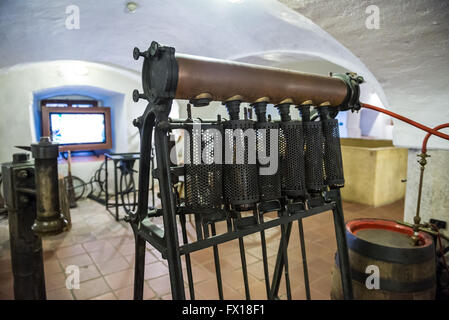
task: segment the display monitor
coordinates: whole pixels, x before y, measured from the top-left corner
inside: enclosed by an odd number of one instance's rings
[[[112,145],[110,119],[110,108],[104,107],[79,108],[67,107],[46,107],[42,106],[42,134],[51,137],[52,141],[60,144],[60,151],[75,150],[87,150],[110,149]]]

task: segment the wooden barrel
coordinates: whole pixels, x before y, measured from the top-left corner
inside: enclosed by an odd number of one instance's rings
[[[412,229],[389,220],[377,219],[358,219],[347,222],[346,231],[354,295],[354,299],[367,300],[401,300],[424,299],[434,299],[436,287],[436,259],[433,239],[426,233],[420,232],[419,236],[420,240],[418,247],[412,244],[410,237],[413,233]],[[332,275],[331,299],[343,299],[338,256],[336,253],[335,264]]]

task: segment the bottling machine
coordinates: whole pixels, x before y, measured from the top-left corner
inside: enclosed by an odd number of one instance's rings
[[[134,59],[143,57],[142,78],[143,93],[134,90],[133,100],[146,99],[148,104],[143,114],[133,122],[139,130],[141,140],[140,153],[138,202],[137,209],[128,213],[126,219],[133,227],[136,248],[134,294],[134,299],[142,299],[143,293],[146,242],[158,249],[167,260],[173,299],[186,299],[181,260],[185,256],[189,294],[193,300],[195,295],[190,258],[192,252],[212,247],[216,274],[219,299],[226,298],[223,293],[218,245],[238,239],[246,299],[251,299],[243,237],[260,232],[261,247],[266,289],[268,299],[277,299],[282,276],[284,273],[287,298],[291,299],[288,265],[288,248],[293,223],[298,223],[307,299],[310,295],[302,219],[327,211],[333,211],[343,292],[346,299],[353,298],[340,189],[344,184],[337,116],[339,111],[360,110],[359,85],[364,79],[352,73],[321,76],[228,61],[175,54],[175,49],[153,42],[147,51],[134,50]],[[229,119],[192,120],[190,108],[185,120],[173,120],[168,117],[173,99],[189,100],[189,107],[206,107],[213,101],[223,102],[229,115]],[[169,135],[173,129],[184,129],[186,134],[184,151],[185,163],[181,167],[170,164]],[[281,232],[278,252],[272,278],[269,277],[265,231],[280,226]],[[148,195],[150,174],[158,180],[162,207],[149,210]],[[186,232],[186,218],[189,214],[195,218],[196,239],[188,239]],[[274,104],[280,115],[280,121],[273,121],[266,114],[267,104]],[[174,185],[184,176],[185,197],[181,198]],[[151,144],[155,145],[156,169],[150,171]],[[291,106],[296,106],[302,120],[291,120]],[[218,234],[215,225],[222,221],[226,221],[226,232]],[[242,103],[249,103],[251,107],[240,119]],[[162,217],[163,229],[151,221],[154,216]],[[277,212],[276,219],[263,219],[267,212]],[[269,170],[272,163],[278,164],[276,170]],[[257,121],[252,120],[252,110],[256,113]],[[182,237],[178,240],[178,227]]]

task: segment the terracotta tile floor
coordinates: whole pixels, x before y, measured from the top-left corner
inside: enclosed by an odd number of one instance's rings
[[[126,222],[117,222],[105,210],[103,206],[91,200],[82,200],[71,212],[73,226],[69,232],[43,239],[47,299],[132,299],[133,289],[134,240],[131,229]],[[304,219],[305,235],[312,299],[329,299],[331,269],[333,265],[336,246],[332,217],[332,213],[328,212]],[[244,299],[244,289],[238,245],[238,240],[219,245],[224,295],[226,299]],[[146,258],[144,299],[171,299],[167,265],[159,253],[148,245]],[[196,299],[214,299],[218,298],[212,248],[208,248],[191,254]],[[259,233],[245,237],[246,258],[248,265],[249,281],[252,299],[266,299]],[[0,221],[0,299],[13,299],[13,283],[10,259],[8,225],[6,218]],[[294,224],[289,249],[289,260],[292,294],[294,299],[305,299],[304,286],[297,224]],[[343,203],[346,220],[363,217],[371,217],[401,219],[403,214],[403,200],[393,204],[377,208],[351,203]],[[273,272],[279,241],[279,227],[266,232],[270,276]],[[80,289],[68,290],[65,285],[66,277],[64,270],[68,265],[77,265],[80,269]],[[194,225],[188,222],[187,229],[190,237],[195,237]],[[280,289],[281,298],[285,298],[285,285],[283,280]],[[225,223],[217,225],[217,232],[224,231]],[[188,278],[184,266],[184,279]]]

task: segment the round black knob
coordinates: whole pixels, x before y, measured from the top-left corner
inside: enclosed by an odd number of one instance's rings
[[[139,117],[133,120],[133,124],[134,126],[139,128],[141,126],[142,122],[142,121],[141,117]]]
[[[140,56],[147,58],[148,58],[148,53],[147,51],[141,52],[136,46],[133,50],[133,56],[135,60],[138,60]]]
[[[139,49],[140,48],[135,47],[133,50],[133,56],[135,60],[138,60],[141,55],[141,53]]]
[[[144,94],[140,94],[138,90],[136,88],[133,92],[133,100],[134,102],[138,102],[140,98],[141,99],[142,97],[142,99],[146,99],[145,95]]]

